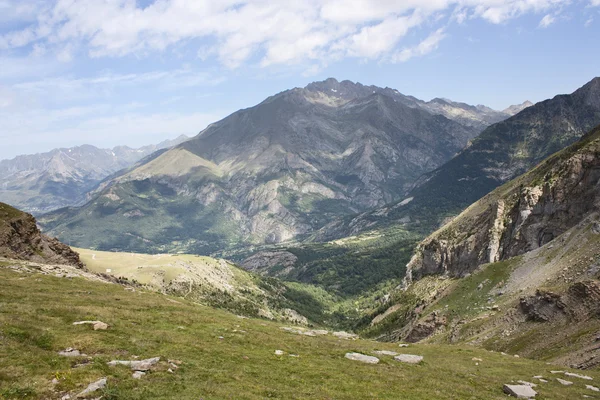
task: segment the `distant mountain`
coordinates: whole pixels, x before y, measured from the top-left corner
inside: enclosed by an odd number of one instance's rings
[[[428,234],[447,218],[455,216],[463,209],[500,185],[530,169],[547,157],[573,143],[594,127],[600,123],[600,78],[596,78],[571,94],[558,96],[528,107],[516,115],[489,127],[476,138],[454,158],[437,169],[422,176],[405,198],[351,218],[332,222],[315,235],[316,240],[330,240],[398,224],[410,230]]]
[[[502,111],[504,113],[510,115],[515,115],[524,110],[524,109],[533,105],[533,103],[529,101],[526,101],[520,104],[510,106]]]
[[[158,150],[171,147],[187,140],[187,136],[183,135],[175,139],[164,141],[156,145],[150,145],[135,149],[124,146],[119,146],[112,149],[102,149],[89,145],[57,149],[44,153],[18,156],[10,160],[0,160],[0,200],[27,211],[37,214],[51,211],[62,207],[82,204],[86,199],[86,193],[94,188],[100,182],[110,175],[124,168],[130,167],[136,162]]]
[[[43,218],[45,229],[82,247],[146,251],[178,251],[206,253],[241,245],[276,243],[305,236],[335,218],[366,210],[403,197],[418,177],[449,160],[480,132],[480,127],[491,112],[464,105],[472,114],[450,113],[461,116],[457,120],[449,119],[433,109],[445,110],[464,107],[448,101],[444,107],[403,95],[396,90],[329,79],[280,93],[251,108],[239,111],[211,125],[197,136],[114,179],[82,208],[58,211]],[[492,118],[503,118],[499,112]]]

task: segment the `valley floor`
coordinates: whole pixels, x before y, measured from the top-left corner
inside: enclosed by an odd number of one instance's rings
[[[543,375],[549,382],[537,384],[538,399],[568,399],[599,395],[585,386],[600,381],[600,371],[584,371],[593,381],[550,373],[556,369],[565,370],[542,362],[495,353],[470,346],[422,344],[401,348],[396,344],[362,340],[347,340],[328,335],[312,337],[283,331],[280,323],[245,318],[179,298],[105,282],[55,276],[10,269],[10,261],[0,264],[0,399],[60,399],[68,394],[73,398],[91,383],[105,377],[108,385],[87,397],[105,399],[305,399],[506,399],[502,385],[520,380],[534,382],[533,376]],[[379,364],[371,365],[349,360],[344,357],[348,351],[371,355],[378,349],[424,356],[424,361],[418,365],[403,364],[381,354]],[[162,360],[138,380],[132,378],[132,371],[124,366],[107,366],[110,360],[134,360],[158,357]],[[99,320],[108,324],[108,329],[95,331],[88,325],[72,325],[81,320]],[[57,353],[67,348],[74,348],[88,355],[84,357],[64,357]],[[572,385],[564,386],[557,381],[558,377],[571,381]],[[175,367],[166,360],[178,360]]]

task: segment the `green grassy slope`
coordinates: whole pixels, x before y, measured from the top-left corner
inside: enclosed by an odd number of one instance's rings
[[[74,395],[99,378],[108,377],[108,387],[100,392],[104,399],[259,399],[270,398],[293,399],[313,398],[324,399],[504,399],[502,384],[521,379],[530,381],[534,375],[545,375],[553,381],[538,386],[538,399],[574,398],[593,393],[586,389],[583,383],[594,383],[573,378],[575,385],[566,387],[555,381],[549,372],[553,367],[544,363],[504,356],[475,348],[438,345],[416,345],[403,350],[394,345],[361,340],[351,341],[337,339],[332,336],[318,337],[299,336],[281,331],[279,324],[251,319],[240,319],[234,315],[177,298],[141,291],[131,292],[118,285],[19,273],[0,267],[0,399],[28,399],[59,398],[68,393]],[[345,352],[358,351],[366,354],[383,349],[422,355],[426,358],[422,365],[404,365],[382,356],[380,365],[368,365],[344,359]],[[105,364],[112,359],[130,360],[135,356],[146,358],[160,356],[162,360],[155,369],[139,380],[132,379],[130,370],[124,367],[110,367]],[[74,369],[79,360],[58,356],[57,352],[68,347],[74,347],[89,355],[92,362]],[[85,326],[72,326],[73,321],[98,318],[111,326],[105,331],[94,331]],[[168,373],[166,359],[177,359],[183,363],[172,373]],[[283,356],[273,355],[276,349],[285,351]],[[596,380],[600,379],[600,373],[588,372]],[[53,378],[58,378],[58,385],[51,384]],[[483,359],[477,365],[473,357]]]

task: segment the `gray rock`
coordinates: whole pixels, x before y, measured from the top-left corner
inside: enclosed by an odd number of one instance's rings
[[[275,350],[275,355],[279,356],[284,355],[284,352],[281,350]]]
[[[69,357],[84,357],[87,355],[80,353],[80,351],[79,350],[71,348],[68,348],[63,351],[58,352],[58,353],[60,356]]]
[[[536,387],[537,385],[533,383],[521,380],[518,380],[517,382],[523,385],[526,385],[532,387]]]
[[[155,357],[153,358],[136,361],[130,361],[114,360],[107,363],[110,366],[122,365],[129,366],[132,370],[139,371],[146,371],[151,369],[154,365],[160,361],[160,357]]]
[[[535,397],[537,393],[531,386],[525,385],[514,385],[504,384],[503,387],[503,391],[507,394],[513,397],[524,399],[529,399]]]
[[[108,326],[107,324],[101,321],[77,321],[79,322],[74,322],[73,325],[85,325],[89,324],[92,325],[94,330],[105,330],[109,327]]]
[[[383,350],[378,350],[373,352],[373,353],[380,355],[394,356],[398,355],[398,353],[393,351]]]
[[[586,388],[593,391],[598,392],[600,392],[600,388],[590,385],[586,385]]]
[[[409,344],[404,343],[402,343],[400,344],[399,345],[400,348],[405,348],[409,347]]]
[[[565,380],[558,378],[557,377],[557,381],[562,384],[562,385],[567,386],[573,385],[573,382]]]
[[[358,335],[342,331],[337,331],[339,332],[333,332],[333,336],[337,337],[337,338],[349,340],[351,339],[353,340],[358,339]]]
[[[375,357],[353,352],[354,353],[347,353],[345,354],[345,358],[352,360],[370,364],[375,364],[379,363],[380,360],[376,357]]]
[[[141,379],[145,374],[145,372],[140,371],[136,371],[132,374],[132,378],[135,379]]]
[[[395,360],[400,362],[412,364],[417,364],[423,361],[423,357],[418,355],[402,354],[401,354],[394,357]]]
[[[593,378],[589,376],[585,375],[582,375],[574,373],[569,372],[565,372],[565,375],[570,377],[574,377],[586,380],[593,380]]]
[[[88,387],[77,395],[78,398],[84,397],[91,393],[95,392],[96,391],[105,387],[107,383],[107,378],[101,378],[101,379],[88,385]]]

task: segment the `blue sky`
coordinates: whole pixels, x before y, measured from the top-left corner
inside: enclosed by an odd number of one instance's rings
[[[440,97],[501,109],[524,100],[539,101],[561,93],[570,93],[600,73],[600,0],[291,0],[287,1],[133,0],[0,0],[0,158],[89,143],[106,148],[118,145],[140,146],[184,134],[194,135],[211,123],[238,109],[252,106],[276,92],[331,77],[390,87],[425,100]]]

